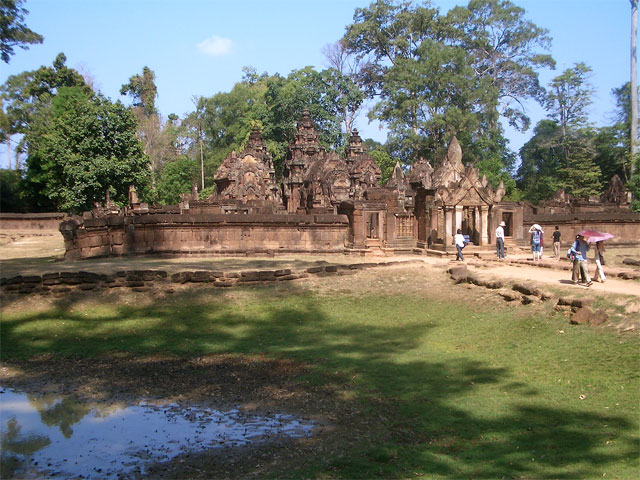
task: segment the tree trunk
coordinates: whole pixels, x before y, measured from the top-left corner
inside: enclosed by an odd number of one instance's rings
[[[7,170],[10,170],[11,168],[11,138],[9,134],[7,134],[7,143],[6,141],[7,149]]]
[[[200,143],[200,149],[201,169],[201,180],[202,190],[206,189],[205,188],[204,164],[203,159],[203,149],[202,138],[200,135],[199,145]]]
[[[630,0],[631,4],[631,77],[631,153],[631,172],[632,176],[636,167],[636,157],[638,145],[638,107],[637,84],[637,59],[636,54],[637,32],[637,12],[638,0]]]

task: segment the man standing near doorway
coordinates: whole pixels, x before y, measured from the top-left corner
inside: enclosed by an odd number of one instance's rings
[[[561,243],[560,239],[561,237],[561,233],[558,226],[555,226],[555,230],[553,233],[553,245],[555,259],[560,257],[560,249]]]
[[[462,253],[462,250],[465,246],[466,245],[464,237],[462,233],[461,229],[457,229],[457,233],[454,237],[454,242],[456,246],[457,250],[456,262],[458,260],[464,261],[464,257]]]
[[[497,255],[498,259],[505,259],[504,240],[504,228],[506,225],[504,221],[501,221],[499,225],[496,230],[496,243]]]

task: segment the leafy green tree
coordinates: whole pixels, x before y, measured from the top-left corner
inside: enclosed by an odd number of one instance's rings
[[[588,115],[588,108],[592,102],[593,88],[588,81],[592,69],[585,64],[581,62],[575,64],[573,68],[566,69],[562,74],[552,79],[544,99],[544,106],[549,113],[549,117],[560,125],[563,141],[566,137],[570,128],[579,128],[587,125]]]
[[[27,206],[21,195],[23,189],[22,182],[22,172],[18,170],[0,169],[0,212],[23,213],[27,211]]]
[[[119,102],[113,103],[101,96],[88,93],[83,87],[60,87],[48,107],[40,109],[30,125],[25,136],[28,149],[26,182],[27,192],[39,209],[77,211],[93,208],[94,202],[103,202],[108,192],[111,200],[122,203],[127,202],[129,185],[134,185],[144,199],[149,195],[149,173],[148,157],[144,155],[142,145],[135,135],[136,121],[132,113]]]
[[[472,0],[467,7],[457,7],[444,16],[429,3],[418,5],[408,2],[399,3],[392,0],[376,0],[366,8],[356,10],[353,24],[349,25],[343,40],[348,51],[361,57],[370,56],[370,61],[362,71],[362,81],[370,98],[379,100],[369,116],[385,123],[389,129],[389,147],[407,164],[421,156],[436,159],[441,159],[453,134],[457,136],[462,146],[465,163],[474,163],[494,182],[505,181],[509,188],[515,187],[510,178],[515,156],[508,149],[499,120],[501,116],[520,129],[528,128],[528,120],[521,106],[522,100],[536,97],[541,92],[537,70],[554,65],[552,58],[544,53],[550,42],[547,32],[524,18],[524,10],[505,0]]]
[[[555,121],[546,119],[539,122],[534,129],[534,135],[520,150],[521,163],[517,175],[518,186],[523,192],[524,198],[535,203],[551,198],[558,189],[564,189],[565,192],[578,198],[585,198],[602,194],[602,172],[594,160],[596,156],[595,132],[591,129],[570,129],[569,134],[563,137],[562,128]]]
[[[25,133],[28,126],[39,109],[48,107],[60,87],[81,87],[88,92],[92,91],[85,83],[84,78],[77,71],[66,66],[66,57],[63,53],[59,53],[50,68],[43,66],[36,70],[9,76],[5,83],[0,87],[0,97],[3,101],[3,106],[9,126],[9,134],[20,133]]]
[[[177,204],[180,200],[180,194],[186,194],[191,192],[193,183],[198,179],[199,168],[195,159],[186,157],[183,157],[175,161],[166,164],[157,182],[157,193],[158,201],[162,204]]]
[[[157,88],[155,82],[155,74],[149,67],[144,66],[141,74],[133,75],[126,84],[122,85],[120,95],[129,95],[133,101],[131,108],[137,120],[138,126],[137,134],[144,144],[144,151],[149,157],[153,175],[153,183],[162,170],[165,163],[176,160],[178,153],[173,143],[175,139],[175,130],[171,122],[164,122],[155,104],[157,96]]]
[[[155,73],[145,65],[141,75],[137,74],[129,78],[129,83],[123,84],[120,91],[121,95],[130,95],[133,99],[133,106],[142,109],[145,116],[149,116],[158,113],[154,103],[157,96],[157,88],[155,82]]]
[[[521,164],[517,172],[517,185],[524,193],[524,198],[535,203],[552,197],[559,187],[559,180],[557,176],[558,169],[562,166],[561,133],[558,124],[551,120],[546,119],[539,122],[534,129],[532,138],[524,144],[520,151]]]
[[[544,92],[539,82],[539,70],[545,68],[555,68],[555,62],[551,56],[545,53],[550,48],[551,40],[546,29],[541,28],[525,18],[525,10],[506,0],[471,0],[467,7],[457,7],[448,12],[447,19],[454,28],[452,34],[459,37],[458,42],[471,53],[474,72],[478,78],[488,80],[496,95],[492,102],[488,102],[487,120],[489,129],[499,128],[497,122],[500,116],[504,117],[511,125],[520,130],[526,130],[530,123],[522,102],[526,99],[536,99]]]
[[[15,54],[14,47],[19,47],[23,49],[28,49],[30,44],[39,44],[43,42],[43,37],[30,29],[24,24],[24,20],[28,12],[22,5],[25,0],[0,0],[0,57],[5,63],[9,63],[10,57]]]
[[[385,185],[387,181],[391,178],[394,168],[396,164],[397,160],[392,158],[392,157],[388,152],[381,148],[370,151],[370,154],[374,159],[380,168],[382,173],[380,181],[380,185]]]

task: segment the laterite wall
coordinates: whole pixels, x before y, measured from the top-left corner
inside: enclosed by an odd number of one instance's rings
[[[200,214],[150,214],[133,216],[111,216],[84,220],[76,218],[63,222],[59,228],[65,238],[66,258],[73,259],[136,254],[234,254],[257,253],[328,253],[343,252],[348,230],[348,221],[345,215],[318,215]]]

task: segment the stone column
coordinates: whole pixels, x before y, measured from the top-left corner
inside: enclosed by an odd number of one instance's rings
[[[474,235],[475,239],[474,240],[478,245],[482,245],[482,233],[481,222],[480,207],[475,206],[477,207],[473,207],[474,223]]]
[[[462,228],[462,222],[463,206],[458,205],[456,206],[455,207],[455,227],[454,232],[457,233],[457,230]]]
[[[445,251],[452,248],[453,236],[453,220],[454,222],[453,215],[453,207],[449,206],[444,206],[445,222],[444,243]]]
[[[480,206],[480,245],[489,245],[490,241],[493,237],[489,235],[488,212],[488,206]]]
[[[438,207],[431,207],[430,212],[430,218],[428,236],[430,236],[432,246],[436,242],[438,234],[437,229],[438,231]]]

